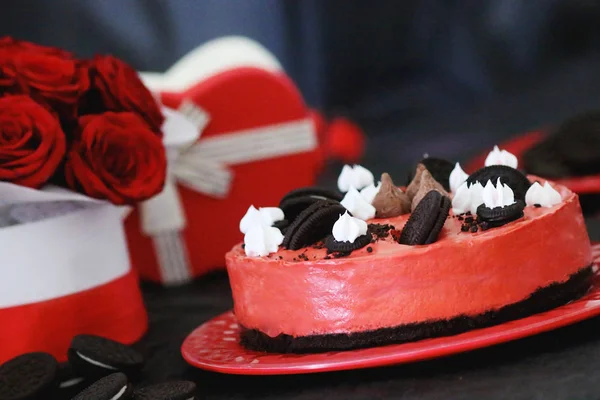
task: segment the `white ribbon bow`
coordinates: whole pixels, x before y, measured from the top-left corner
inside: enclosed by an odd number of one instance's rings
[[[140,208],[142,233],[152,236],[159,267],[164,283],[175,284],[187,281],[191,279],[187,249],[181,234],[186,224],[185,214],[176,185],[178,183],[205,195],[218,198],[227,198],[235,175],[229,166],[311,151],[317,147],[317,141],[313,124],[309,117],[300,120],[226,133],[208,138],[200,138],[188,145],[182,144],[171,146],[167,143],[168,164],[167,178],[164,189],[160,194],[141,204]],[[184,101],[179,109],[180,113],[186,116],[189,122],[187,129],[195,129],[196,139],[209,122],[208,114],[192,102]],[[172,129],[184,129],[182,124],[176,124]],[[164,127],[165,135],[169,134],[169,127]]]

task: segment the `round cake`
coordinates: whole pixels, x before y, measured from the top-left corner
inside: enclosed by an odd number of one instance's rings
[[[577,196],[566,188],[519,173],[512,161],[500,159],[487,162],[488,168],[467,177],[457,164],[449,176],[432,161],[421,162],[412,183],[405,188],[393,187],[386,173],[377,187],[363,170],[347,174],[337,183],[344,195],[310,188],[285,197],[278,208],[254,209],[245,216],[240,225],[246,239],[225,256],[234,302],[234,313],[242,329],[241,343],[249,349],[289,353],[314,352],[360,348],[455,334],[512,320],[558,307],[586,293],[593,278],[591,248]]]

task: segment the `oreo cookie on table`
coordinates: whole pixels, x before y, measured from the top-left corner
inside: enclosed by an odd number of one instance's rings
[[[490,228],[501,226],[518,219],[524,216],[524,211],[525,203],[520,200],[516,200],[513,204],[503,207],[489,208],[482,204],[477,209],[477,216],[480,221],[485,221]]]
[[[137,390],[134,393],[134,400],[192,400],[195,398],[196,386],[194,382],[186,381],[176,381],[172,382],[168,382],[151,385]]]
[[[317,187],[307,187],[303,188],[295,189],[286,194],[281,200],[278,207],[283,211],[287,220],[291,222],[304,210],[319,201],[327,200],[339,202],[343,199],[343,195],[339,192]]]
[[[131,378],[137,377],[142,368],[145,360],[141,354],[131,347],[112,340],[97,336],[91,335],[78,335],[73,338],[68,353],[68,359],[74,371],[82,376],[91,378],[104,376],[116,372],[122,372]]]
[[[450,199],[446,196],[444,196],[435,190],[432,190],[424,196],[410,216],[403,229],[399,239],[399,244],[412,245],[421,245],[430,244],[436,241],[447,218],[451,205]]]
[[[345,214],[346,210],[342,205],[337,202],[329,200],[320,200],[311,205],[299,214],[291,225],[287,228],[282,245],[285,248],[292,250],[297,250],[308,245],[315,243],[325,237],[330,233],[333,226],[341,214]]]
[[[524,167],[529,173],[547,178],[564,178],[600,174],[600,110],[589,110],[572,116],[562,122],[554,132],[524,152],[522,158]]]
[[[372,235],[370,231],[367,231],[367,234],[358,237],[352,242],[340,242],[336,241],[332,235],[328,236],[325,241],[325,246],[331,254],[333,252],[345,253],[349,253],[353,251],[364,247],[371,243]]]
[[[469,186],[477,182],[484,186],[490,179],[495,185],[499,177],[501,183],[505,184],[511,188],[514,193],[514,198],[524,201],[525,199],[525,195],[531,184],[525,175],[516,169],[503,165],[491,165],[480,169],[471,174],[467,179],[467,182]]]
[[[41,399],[45,399],[52,398],[52,393],[56,386],[56,380],[58,369],[58,364],[55,358],[50,354],[38,352],[21,355],[6,362],[0,366],[0,400]]]
[[[440,158],[430,157],[426,157],[419,162],[424,165],[434,179],[442,185],[446,191],[450,191],[449,177],[455,165],[449,161]]]
[[[113,373],[97,381],[74,397],[72,400],[126,400],[132,398],[132,388],[128,381],[127,377],[122,373]]]

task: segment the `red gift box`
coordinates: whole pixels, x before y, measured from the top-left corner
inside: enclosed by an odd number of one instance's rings
[[[276,206],[285,193],[297,187],[312,185],[323,160],[311,115],[298,90],[271,54],[254,42],[244,38],[222,38],[200,47],[184,58],[161,77],[156,75],[141,75],[165,106],[178,109],[193,121],[201,135],[194,143],[179,152],[170,165],[171,184],[166,188],[163,199],[151,199],[156,204],[139,206],[126,220],[126,231],[133,262],[142,278],[168,284],[182,282],[224,266],[224,254],[243,237],[239,230],[239,221],[251,204],[257,206]]]

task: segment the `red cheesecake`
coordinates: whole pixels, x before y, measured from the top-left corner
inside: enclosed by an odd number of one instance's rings
[[[411,214],[367,220],[372,241],[366,246],[339,257],[329,254],[322,241],[294,250],[281,248],[265,256],[248,257],[242,244],[236,246],[225,256],[234,302],[234,313],[243,330],[242,343],[252,349],[279,352],[310,352],[347,349],[417,340],[430,337],[455,334],[471,329],[488,326],[551,309],[583,295],[589,288],[592,276],[590,244],[577,195],[562,186],[552,185],[561,195],[561,202],[549,207],[525,206],[522,217],[499,227],[473,232],[464,226],[470,215],[456,216],[451,210],[434,244],[412,246],[399,244],[397,240]]]

